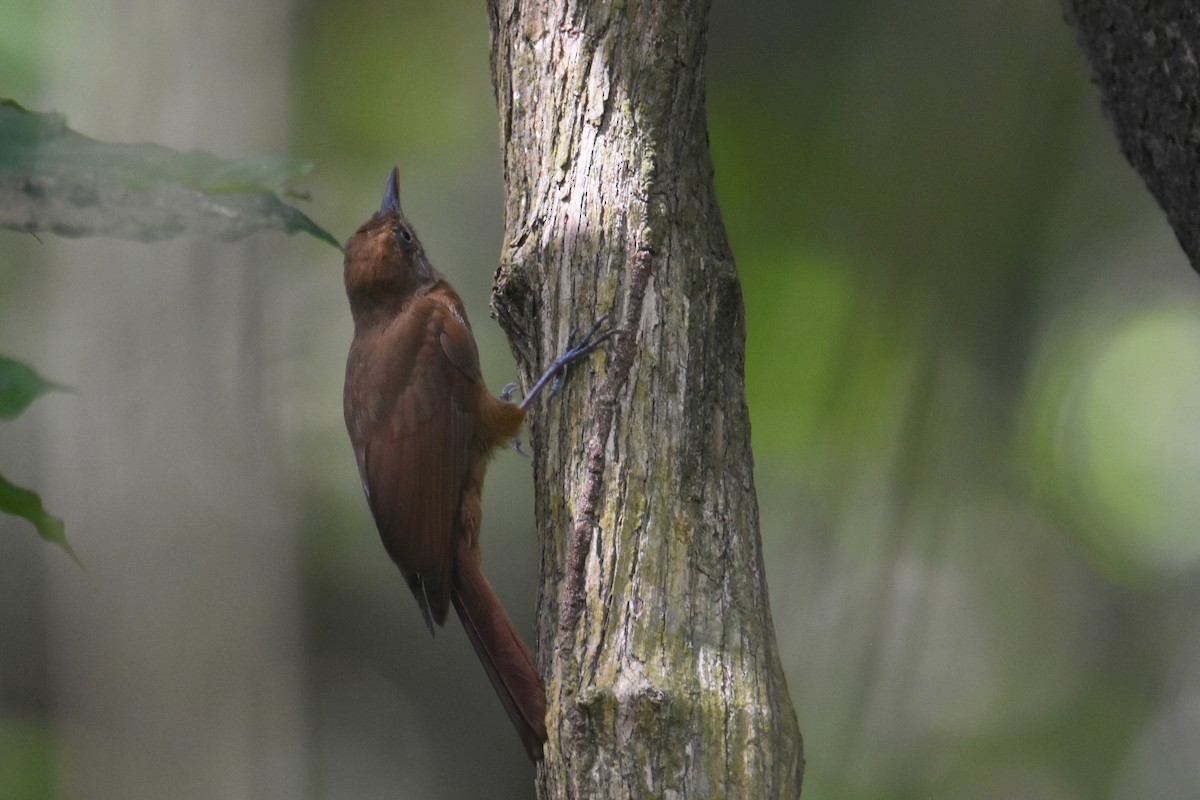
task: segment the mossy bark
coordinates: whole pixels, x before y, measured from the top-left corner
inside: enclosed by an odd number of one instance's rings
[[[506,186],[506,235],[493,301],[527,381],[564,348],[571,331],[585,329],[603,312],[622,332],[575,372],[559,393],[540,397],[531,412],[537,511],[543,544],[538,660],[547,683],[550,741],[538,776],[541,797],[796,797],[804,767],[801,740],[779,659],[766,595],[743,378],[744,310],[736,270],[714,195],[706,126],[704,71],[707,1],[565,3],[489,0],[493,69],[504,151]]]

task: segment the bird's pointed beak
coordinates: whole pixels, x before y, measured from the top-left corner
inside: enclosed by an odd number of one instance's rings
[[[398,167],[394,167],[390,173],[385,187],[379,213],[396,212],[400,214],[401,210],[399,196],[398,181],[399,171]]]

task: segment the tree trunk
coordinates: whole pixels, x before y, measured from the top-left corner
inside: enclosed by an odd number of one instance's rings
[[[803,772],[801,739],[778,656],[766,594],[743,382],[744,312],[737,275],[713,191],[705,118],[704,62],[707,2],[676,1],[612,3],[489,0],[493,72],[503,139],[506,185],[506,238],[492,302],[527,381],[564,347],[569,336],[607,311],[621,332],[555,395],[539,397],[531,416],[537,508],[544,544],[538,626],[540,668],[547,681],[549,743],[539,776],[541,797],[796,797]]]
[[[1200,7],[1190,0],[1165,0],[1133,3],[1128,0],[1062,0],[1067,19],[1075,27],[1091,68],[1093,80],[1100,90],[1104,108],[1114,128],[1124,156],[1140,174],[1165,213],[1193,267],[1200,272]]]

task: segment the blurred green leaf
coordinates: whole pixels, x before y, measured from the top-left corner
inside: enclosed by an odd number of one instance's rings
[[[54,738],[47,725],[10,717],[0,720],[0,800],[48,800],[55,797],[55,761]]]
[[[1200,432],[1193,423],[1200,393],[1200,309],[1194,301],[1171,298],[1158,306],[1144,308],[1133,314],[1121,313],[1118,306],[1103,302],[1064,314],[1060,330],[1052,329],[1040,351],[1026,406],[1027,453],[1040,494],[1058,508],[1096,566],[1112,578],[1137,585],[1155,576],[1186,573],[1200,563],[1200,539],[1196,535],[1196,520],[1200,513],[1200,496],[1195,491],[1195,476],[1200,467]]]
[[[181,152],[151,143],[117,144],[97,141],[69,129],[62,115],[29,112],[13,100],[0,100],[0,226],[23,232],[49,231],[65,237],[106,236],[152,242],[187,235],[236,240],[261,230],[308,233],[341,249],[337,240],[298,209],[284,202],[279,195],[296,196],[286,182],[311,170],[311,163],[293,159],[273,158],[227,160],[200,150]]]
[[[68,391],[66,387],[47,380],[38,374],[34,369],[19,361],[0,355],[0,418],[12,420],[18,416],[40,395],[50,391]]]
[[[38,533],[45,541],[58,545],[82,568],[82,563],[66,539],[63,522],[46,511],[39,496],[35,492],[15,485],[0,475],[0,511],[24,518],[33,524]]]

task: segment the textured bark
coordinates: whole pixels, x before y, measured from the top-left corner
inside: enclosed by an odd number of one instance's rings
[[[744,311],[735,267],[713,192],[706,130],[703,71],[707,2],[550,3],[491,0],[492,62],[502,133],[507,190],[506,237],[493,300],[527,381],[565,345],[570,331],[585,328],[603,311],[624,331],[553,396],[540,397],[531,411],[537,510],[543,538],[543,584],[538,615],[540,668],[547,681],[550,740],[539,778],[542,797],[797,797],[803,769],[801,739],[777,651],[766,595],[743,383]]]
[[[1200,7],[1190,0],[1164,0],[1153,2],[1125,0],[1062,0],[1067,18],[1075,27],[1090,64],[1093,80],[1101,92],[1104,109],[1116,132],[1123,154],[1141,175],[1165,213],[1193,267],[1200,271]]]

